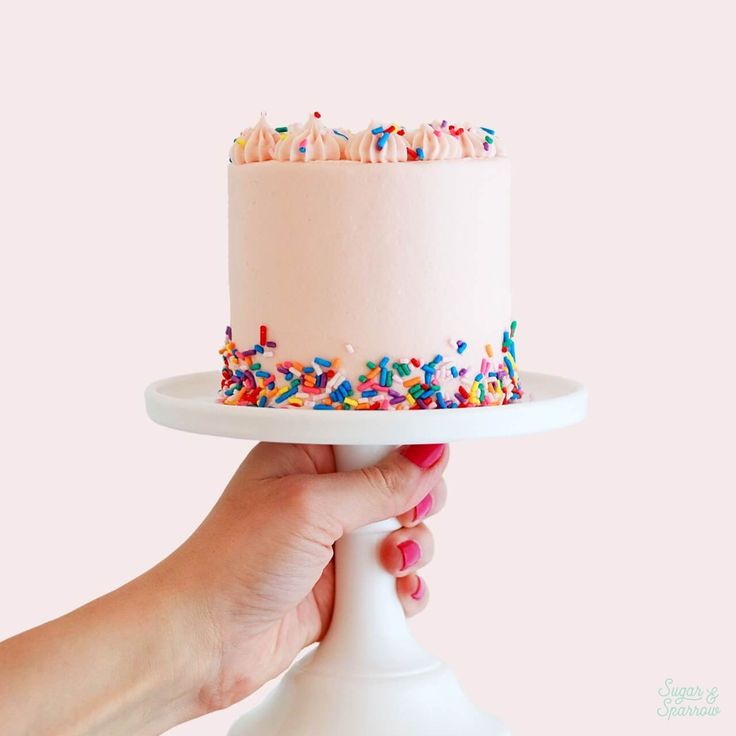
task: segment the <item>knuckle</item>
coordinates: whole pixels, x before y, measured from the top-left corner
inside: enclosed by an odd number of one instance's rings
[[[376,465],[362,469],[362,473],[372,488],[388,498],[393,498],[401,488],[401,484],[399,474],[389,466]]]
[[[283,489],[285,497],[282,501],[292,513],[296,514],[301,518],[311,518],[317,511],[318,506],[314,486],[307,478],[291,477],[284,484]]]
[[[285,501],[294,524],[294,530],[305,538],[319,543],[331,552],[331,546],[342,534],[342,527],[323,502],[323,497],[320,491],[318,480],[309,476],[291,478],[286,487],[287,497]]]

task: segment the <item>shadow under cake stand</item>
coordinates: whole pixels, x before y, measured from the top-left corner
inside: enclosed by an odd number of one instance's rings
[[[450,669],[423,649],[412,636],[396,593],[395,578],[380,567],[378,552],[383,537],[400,526],[394,518],[369,525],[342,537],[335,546],[336,592],[333,620],[324,641],[295,663],[264,702],[241,717],[228,733],[234,736],[509,736],[502,721],[481,711],[468,700]],[[581,384],[561,377],[529,372],[522,373],[525,397],[521,402],[498,407],[476,407],[469,409],[390,412],[325,412],[226,406],[215,401],[221,373],[207,372],[167,378],[149,386],[145,395],[149,417],[163,426],[196,433],[252,440],[333,445],[338,470],[349,470],[374,464],[394,446],[530,434],[561,428],[582,421],[587,409],[587,392]]]

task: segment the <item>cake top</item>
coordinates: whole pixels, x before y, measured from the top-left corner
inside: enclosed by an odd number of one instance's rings
[[[364,163],[392,163],[431,160],[445,160],[465,158],[485,159],[503,155],[499,147],[495,131],[488,127],[470,125],[457,126],[445,120],[424,123],[412,130],[395,123],[373,122],[365,129],[354,133],[340,128],[331,128],[325,125],[319,112],[312,112],[304,124],[295,123],[285,126],[271,127],[264,112],[254,127],[245,129],[234,139],[230,152],[230,163],[238,165],[274,160],[288,162],[305,162],[346,160]]]

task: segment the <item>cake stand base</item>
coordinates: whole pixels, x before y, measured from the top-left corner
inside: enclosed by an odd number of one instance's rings
[[[343,676],[326,677],[311,670],[312,655],[308,655],[290,670],[276,689],[263,704],[240,718],[229,732],[229,736],[432,736],[509,736],[509,732],[501,721],[480,711],[465,696],[452,672],[444,665],[437,663],[422,671],[383,677]]]
[[[480,711],[466,697],[451,671],[419,646],[411,634],[396,592],[396,580],[379,564],[379,546],[386,535],[400,526],[394,518],[368,525],[342,537],[335,546],[335,603],[331,625],[322,643],[293,666],[265,702],[242,717],[231,729],[228,736],[507,736],[508,732],[499,720]],[[524,372],[524,385],[528,399],[513,405],[462,410],[395,412],[325,412],[225,406],[214,402],[219,379],[217,372],[164,379],[150,386],[145,394],[149,417],[165,426],[205,434],[282,442],[333,444],[337,470],[350,470],[375,464],[396,444],[446,442],[458,439],[514,435],[551,430],[579,422],[586,413],[587,395],[582,385],[564,378]]]

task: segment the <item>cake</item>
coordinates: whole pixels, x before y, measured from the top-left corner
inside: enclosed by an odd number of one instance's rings
[[[375,122],[357,133],[326,126],[317,111],[303,124],[271,127],[264,114],[254,127],[243,131],[232,144],[228,174],[230,324],[221,353],[223,364],[219,402],[234,406],[319,410],[395,410],[467,408],[509,404],[523,397],[516,361],[515,324],[510,318],[509,161],[498,149],[495,131],[483,126],[457,126],[441,120],[411,130],[393,123]]]

